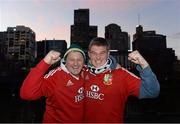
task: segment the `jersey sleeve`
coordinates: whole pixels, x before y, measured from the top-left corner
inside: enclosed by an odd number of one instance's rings
[[[49,64],[48,66],[48,64],[43,61],[45,60],[41,60],[40,63],[37,64],[36,67],[32,68],[31,70],[23,82],[23,83],[20,90],[20,95],[22,99],[30,100],[34,100],[40,98],[42,96],[46,96],[50,95],[49,89],[48,91],[49,85],[48,87],[49,81],[47,78],[44,78],[44,75],[50,66]]]
[[[127,87],[127,91],[129,96],[131,95],[137,97],[138,97],[140,92],[139,93],[140,89],[140,82],[141,82],[140,78],[135,75],[127,70],[125,69],[124,68],[125,72],[124,70],[125,82]]]

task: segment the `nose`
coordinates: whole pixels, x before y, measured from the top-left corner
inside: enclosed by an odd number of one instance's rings
[[[78,61],[74,61],[74,66],[77,66],[78,65]]]
[[[100,59],[100,55],[98,53],[96,56],[97,61],[98,60]]]

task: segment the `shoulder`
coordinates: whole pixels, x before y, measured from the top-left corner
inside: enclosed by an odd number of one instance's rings
[[[81,77],[83,78],[87,77],[88,74],[89,76],[90,72],[87,66],[85,66],[87,65],[83,66],[81,73]]]
[[[84,65],[82,69],[82,71],[89,71],[88,66],[86,65]]]
[[[121,65],[117,63],[116,69],[122,68],[121,67]]]
[[[61,67],[57,67],[57,68],[51,70],[43,77],[45,78],[49,78],[57,74],[57,72],[61,72],[62,71]]]
[[[122,74],[128,76],[132,76],[138,78],[140,77],[136,76],[136,75],[125,68],[124,67],[120,67],[113,70],[117,73],[120,74]]]

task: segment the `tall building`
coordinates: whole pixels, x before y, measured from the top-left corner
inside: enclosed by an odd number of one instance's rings
[[[6,66],[4,66],[5,60],[5,46],[4,48],[5,44],[6,34],[5,32],[0,32],[0,61],[1,59],[0,64],[1,72],[0,73],[2,72],[4,67]],[[1,75],[2,74],[0,74],[0,75]]]
[[[15,27],[8,27],[6,32],[7,36],[6,41],[5,39],[5,43],[6,55],[7,55],[9,60],[17,61],[22,63],[24,66],[28,65],[32,62],[34,61],[35,55],[35,32],[31,29],[29,27],[21,26],[17,26]]]
[[[5,46],[4,48],[6,37],[6,32],[0,32],[0,52],[1,54],[5,54]]]
[[[166,43],[166,36],[160,34],[156,34],[156,32],[154,31],[143,31],[143,27],[142,26],[138,26],[137,28],[136,26],[136,32],[133,36],[133,50],[138,50],[150,64],[152,68],[155,72],[157,74],[158,78],[162,80],[166,80],[171,77],[173,67],[173,63],[175,60],[175,51],[171,48],[167,48]]]
[[[121,27],[118,25],[113,23],[108,25],[105,28],[105,38],[110,44],[110,54],[115,57],[118,63],[125,68],[129,69],[130,64],[127,57],[128,55],[128,51],[130,48],[130,39],[127,32],[122,32]]]
[[[37,41],[36,44],[36,63],[37,63],[44,58],[46,54],[45,51],[45,42],[43,41]]]
[[[123,52],[128,51],[129,47],[129,37],[127,32],[122,32],[121,27],[119,25],[115,24],[110,24],[106,26],[105,29],[105,39],[110,43],[112,51],[113,50],[118,50]]]
[[[136,27],[136,32],[133,36],[133,49],[165,49],[167,48],[166,41],[166,36],[160,34],[156,34],[156,32],[154,31],[143,31],[143,27],[140,25]]]
[[[71,25],[71,33],[70,40],[71,38],[71,43],[76,43],[80,45],[80,46],[86,50],[87,50],[89,43],[92,38],[97,37],[97,26],[90,26],[89,21],[89,9],[77,9],[79,10],[74,10],[74,25]]]

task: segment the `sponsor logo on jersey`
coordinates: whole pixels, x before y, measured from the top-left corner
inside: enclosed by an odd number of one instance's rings
[[[90,91],[97,92],[99,91],[99,87],[96,85],[91,85],[90,89],[92,90]]]
[[[79,94],[83,94],[84,90],[84,88],[82,86],[78,91]]]
[[[66,85],[67,86],[71,86],[75,84],[70,80],[69,79]]]
[[[103,93],[99,93],[100,89],[98,86],[93,84],[93,85],[90,86],[90,91],[86,91],[86,97],[98,100],[103,100],[104,98],[104,94]]]
[[[75,97],[75,102],[81,102],[79,101],[83,100],[84,96],[84,88],[82,87],[78,89],[77,94]]]

